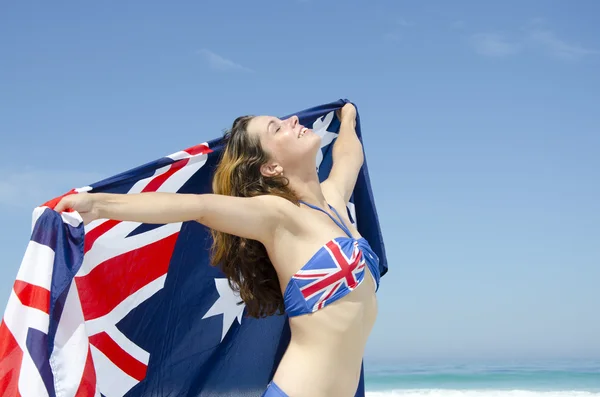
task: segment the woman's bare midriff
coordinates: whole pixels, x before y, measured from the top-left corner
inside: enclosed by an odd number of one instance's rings
[[[353,291],[341,299],[311,314],[290,318],[291,340],[274,376],[274,382],[286,393],[292,397],[354,397],[359,382],[361,366],[366,342],[377,317],[377,305],[374,282],[367,267],[363,282]]]

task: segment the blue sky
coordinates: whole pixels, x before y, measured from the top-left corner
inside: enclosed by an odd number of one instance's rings
[[[356,102],[360,111],[366,154],[391,268],[380,289],[380,315],[367,349],[367,356],[374,359],[561,358],[600,357],[600,199],[600,28],[597,23],[600,3],[593,1],[560,1],[448,2],[287,0],[247,2],[60,2],[21,1],[5,3],[0,14],[0,247],[0,296],[5,304],[29,237],[31,209],[46,199],[219,135],[238,114],[282,115],[344,97]]]

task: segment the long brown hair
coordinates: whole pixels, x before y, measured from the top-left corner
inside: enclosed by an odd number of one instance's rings
[[[213,239],[211,265],[220,267],[228,279],[230,287],[239,293],[246,306],[249,316],[258,318],[284,312],[283,298],[276,272],[269,258],[265,246],[258,241],[239,237],[210,229]],[[248,134],[247,127],[253,116],[241,116],[234,121],[232,127],[225,135],[226,144],[213,178],[213,193],[241,197],[252,197],[262,195],[277,195],[298,204],[298,198],[288,186],[289,181],[284,176],[272,177],[263,176],[260,169],[270,158],[261,146],[259,137]]]

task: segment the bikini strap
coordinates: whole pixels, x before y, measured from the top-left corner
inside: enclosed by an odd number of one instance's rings
[[[336,224],[339,227],[351,238],[354,238],[349,230],[343,221],[336,209],[329,204],[328,205],[330,209],[334,211],[336,215],[339,219],[339,221],[337,220],[330,214],[321,208],[300,200],[300,204],[301,203],[311,208],[322,212],[329,216]]]

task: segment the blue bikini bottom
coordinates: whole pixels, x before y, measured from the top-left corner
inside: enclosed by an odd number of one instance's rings
[[[289,397],[287,394],[272,381],[271,381],[268,386],[264,393],[263,392],[262,397]]]

